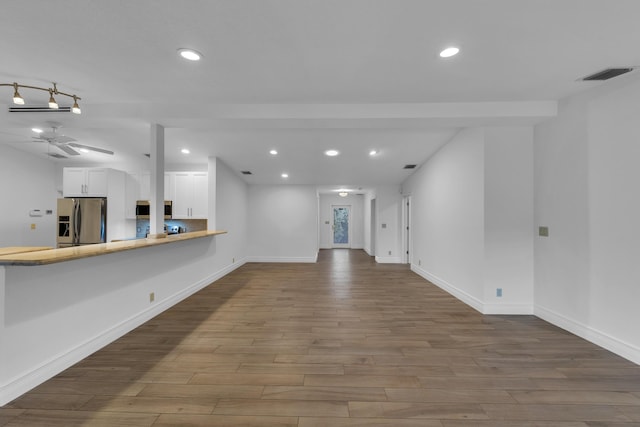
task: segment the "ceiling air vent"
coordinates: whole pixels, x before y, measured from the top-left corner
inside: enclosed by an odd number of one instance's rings
[[[404,166],[404,169],[412,169],[416,168],[417,165],[413,164],[408,164]]]
[[[240,172],[244,175],[252,175],[252,172],[250,171],[242,171]]]
[[[47,153],[48,155],[57,159],[66,159],[67,157],[63,155],[55,153]]]
[[[584,81],[602,81],[610,79],[629,72],[633,70],[633,68],[609,68],[588,76],[581,79]]]
[[[71,112],[71,107],[60,107],[57,109],[52,109],[47,106],[40,107],[9,107],[9,113],[25,113],[23,112],[31,113],[42,113],[46,112],[53,113],[66,113]]]

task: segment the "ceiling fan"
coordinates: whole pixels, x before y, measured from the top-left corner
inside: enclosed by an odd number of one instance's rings
[[[81,144],[75,143],[76,139],[58,133],[59,126],[52,126],[52,130],[40,133],[37,137],[32,137],[37,141],[46,142],[58,148],[68,154],[73,156],[82,154],[80,152],[75,150],[74,148],[81,150],[79,151],[88,150],[102,153],[104,154],[113,155],[115,152],[105,149]]]

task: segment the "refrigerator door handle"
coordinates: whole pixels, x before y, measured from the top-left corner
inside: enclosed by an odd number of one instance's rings
[[[74,204],[74,229],[73,244],[78,246],[79,242],[81,227],[81,212],[80,205],[79,201],[76,200]]]

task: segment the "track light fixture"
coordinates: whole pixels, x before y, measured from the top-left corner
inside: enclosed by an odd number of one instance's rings
[[[77,101],[82,99],[76,95],[62,92],[57,89],[56,83],[53,83],[53,88],[46,88],[28,85],[23,85],[16,82],[13,83],[0,83],[1,86],[13,87],[14,91],[13,100],[14,104],[20,105],[24,105],[25,101],[19,92],[19,88],[23,88],[34,89],[48,92],[50,96],[48,104],[50,109],[57,109],[60,107],[54,97],[60,95],[72,98],[74,102],[71,111],[76,114],[81,114],[81,110]]]

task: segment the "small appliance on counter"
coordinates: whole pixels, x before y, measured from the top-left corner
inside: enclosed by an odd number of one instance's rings
[[[136,219],[150,219],[150,202],[147,200],[138,200],[136,203]],[[172,219],[172,201],[168,200],[164,200],[164,219]]]
[[[171,235],[172,234],[176,234],[185,233],[186,231],[187,230],[183,227],[175,225],[174,225],[167,227],[167,233]]]
[[[59,248],[100,243],[106,243],[106,198],[63,198],[57,200],[57,247]]]

